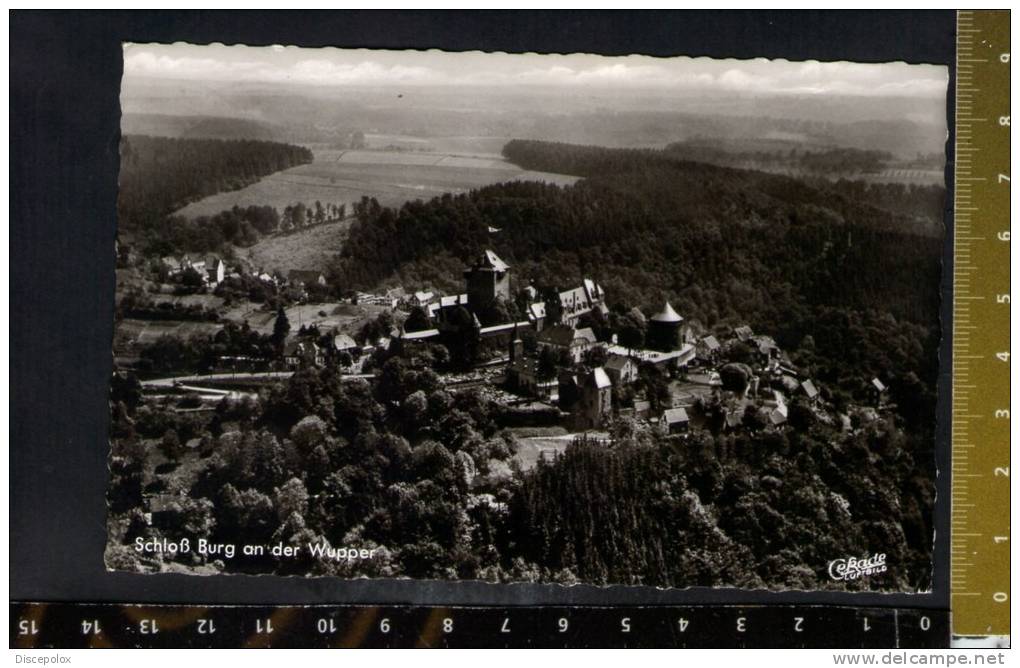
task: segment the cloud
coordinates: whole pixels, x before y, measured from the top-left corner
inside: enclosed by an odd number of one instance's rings
[[[580,54],[562,55],[464,53],[322,49],[288,47],[200,46],[180,45],[126,45],[125,50],[125,76],[226,81],[286,82],[320,86],[415,86],[442,85],[535,86],[612,89],[711,90],[755,94],[835,94],[865,96],[936,96],[945,94],[948,74],[947,68],[899,63],[875,64],[772,61],[760,59],[742,61],[696,58],[606,57]]]

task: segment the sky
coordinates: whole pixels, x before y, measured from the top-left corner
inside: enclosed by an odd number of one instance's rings
[[[643,56],[610,57],[585,54],[554,55],[427,51],[398,51],[325,48],[225,46],[221,44],[201,45],[177,44],[124,44],[125,79],[166,79],[215,82],[219,81],[340,87],[436,86],[547,87],[583,89],[634,89],[679,92],[690,90],[713,90],[748,94],[839,95],[866,97],[945,98],[949,71],[943,66],[897,63],[875,64],[754,59],[662,58]]]

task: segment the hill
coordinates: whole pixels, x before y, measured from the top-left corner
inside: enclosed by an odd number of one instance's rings
[[[121,142],[120,191],[118,201],[118,219],[121,232],[158,227],[171,212],[191,201],[224,191],[242,188],[269,174],[313,160],[311,151],[302,147],[272,142],[248,140],[187,139],[134,135],[124,135]]]

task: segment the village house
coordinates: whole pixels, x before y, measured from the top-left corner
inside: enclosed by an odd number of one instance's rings
[[[750,338],[747,342],[751,346],[757,362],[763,365],[768,365],[770,361],[778,357],[780,350],[775,341],[771,336],[763,335],[757,335]]]
[[[180,257],[166,256],[160,259],[161,264],[165,267],[169,276],[176,276],[190,269],[194,271],[200,275],[204,283],[212,287],[217,287],[226,277],[226,265],[220,258],[214,255],[210,255],[204,258],[196,259],[185,255]]]
[[[753,337],[754,334],[752,329],[746,325],[736,327],[733,331],[733,335],[742,342],[746,342]]]
[[[869,385],[869,391],[871,404],[876,407],[880,407],[886,402],[887,387],[879,378],[875,377],[871,381]]]
[[[351,353],[353,354],[359,347],[355,340],[347,334],[339,333],[333,337],[332,342],[333,350],[338,353],[345,352]]]
[[[571,419],[576,429],[593,429],[601,427],[612,416],[612,381],[601,366],[583,373],[562,371],[558,380],[560,409],[571,413]]]
[[[325,362],[324,352],[319,345],[311,341],[291,340],[284,346],[284,362],[289,366],[293,368],[315,366],[323,366]]]
[[[528,310],[528,318],[536,332],[541,332],[544,328],[546,316],[546,305],[542,302],[536,302],[529,305]]]
[[[819,397],[819,391],[811,380],[806,380],[801,383],[801,388],[810,403],[815,404]]]
[[[713,335],[708,335],[699,340],[695,346],[696,354],[696,358],[703,363],[713,365],[718,363],[721,350],[721,346],[717,338]]]
[[[581,286],[558,293],[561,311],[560,322],[572,327],[576,325],[579,318],[595,309],[599,309],[604,314],[609,313],[604,303],[605,295],[603,289],[594,280],[584,278]]]
[[[681,407],[676,407],[665,410],[660,423],[667,434],[685,433],[689,427],[689,418],[685,408]]]
[[[205,281],[211,287],[216,287],[226,279],[226,265],[221,259],[215,256],[209,256],[205,262]]]
[[[306,288],[315,285],[325,286],[327,282],[323,274],[317,271],[311,270],[291,269],[287,275],[287,282],[292,285]]]
[[[634,359],[628,356],[615,354],[611,354],[604,367],[606,371],[613,383],[617,387],[630,384],[634,382],[638,379],[638,364]]]
[[[539,348],[551,348],[556,351],[563,350],[567,351],[573,363],[580,363],[586,351],[598,345],[594,332],[589,328],[584,328],[576,330],[566,325],[561,324],[546,328],[536,336]]]
[[[557,387],[558,383],[555,377],[549,378],[541,378],[539,371],[539,362],[536,358],[522,354],[511,361],[508,367],[507,376],[508,383],[511,388],[523,394],[544,399],[549,398]]]
[[[423,308],[429,305],[435,298],[435,293],[431,291],[416,291],[409,299],[409,304],[413,307],[419,307]]]

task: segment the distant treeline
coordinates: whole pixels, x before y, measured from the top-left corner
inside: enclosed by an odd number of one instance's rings
[[[274,142],[246,140],[183,139],[134,135],[124,135],[121,144],[121,166],[118,208],[119,223],[122,230],[142,230],[160,225],[168,214],[190,202],[221,192],[240,189],[269,174],[312,161],[314,154],[307,148]]]
[[[683,159],[735,166],[750,162],[769,163],[821,174],[833,173],[844,174],[859,172],[871,173],[880,171],[895,157],[886,151],[865,150],[841,147],[798,150],[742,151],[732,151],[707,142],[697,141],[673,142],[665,147],[665,151]]]
[[[846,175],[879,172],[894,157],[887,152],[842,148],[820,150],[735,152],[705,144],[687,142],[670,144],[665,150],[645,149],[619,149],[525,140],[512,140],[504,147],[503,154],[508,160],[526,169],[591,177],[609,173],[633,172],[667,168],[690,169],[695,165],[737,168],[747,168],[755,163],[805,172],[812,188],[823,192],[829,190],[852,202],[871,205],[913,220],[921,217],[931,224],[920,229],[929,233],[942,221],[945,195],[945,189],[937,185],[905,185],[897,183],[872,183],[849,179]],[[823,178],[844,177],[833,181]]]

